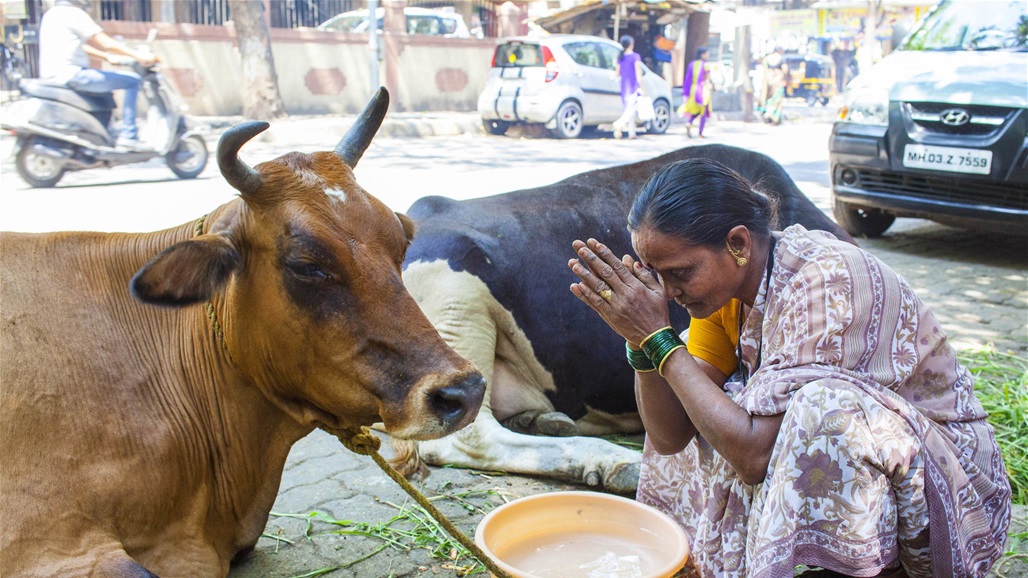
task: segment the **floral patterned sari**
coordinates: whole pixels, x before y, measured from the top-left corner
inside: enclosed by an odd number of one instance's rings
[[[724,390],[752,415],[785,414],[764,482],[753,487],[742,482],[728,463],[699,435],[681,453],[662,457],[646,444],[637,499],[673,515],[689,534],[696,568],[705,577],[792,577],[795,564],[823,567],[852,576],[873,576],[900,563],[908,576],[982,577],[1001,554],[1010,517],[1010,489],[1002,458],[967,369],[960,365],[936,318],[902,278],[875,257],[828,234],[795,226],[785,229],[776,243],[770,276],[745,319],[740,336],[742,360],[751,376],[745,384],[730,380]]]

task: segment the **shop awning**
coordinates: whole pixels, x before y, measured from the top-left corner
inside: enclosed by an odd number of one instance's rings
[[[596,11],[606,11],[613,15],[615,10],[620,9],[624,20],[648,19],[654,14],[658,15],[656,23],[660,25],[673,23],[696,11],[710,12],[716,4],[708,0],[586,0],[573,7],[535,20],[536,24],[550,32],[561,32],[561,25],[583,15]]]

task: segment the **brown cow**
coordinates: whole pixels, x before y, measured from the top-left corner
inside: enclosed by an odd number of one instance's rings
[[[446,345],[402,285],[401,264],[414,229],[409,219],[390,210],[356,184],[352,170],[375,134],[389,104],[382,89],[333,153],[289,154],[251,168],[237,158],[239,148],[268,125],[252,122],[230,129],[217,146],[222,174],[241,196],[195,222],[149,234],[58,233],[2,235],[2,390],[0,394],[0,521],[0,576],[225,576],[232,559],[251,550],[264,529],[291,445],[318,427],[332,431],[382,421],[395,437],[432,439],[458,430],[475,418],[485,390],[481,373]]]

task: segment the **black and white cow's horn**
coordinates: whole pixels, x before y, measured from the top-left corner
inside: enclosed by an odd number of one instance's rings
[[[254,192],[261,186],[261,176],[257,171],[238,158],[238,153],[241,147],[255,136],[267,129],[270,125],[266,121],[242,123],[232,127],[223,134],[219,141],[217,149],[217,161],[222,174],[229,184],[245,196]]]
[[[335,148],[335,153],[351,167],[355,167],[380,127],[388,108],[389,102],[389,93],[384,87],[380,88],[365,107],[354,124],[344,136]]]

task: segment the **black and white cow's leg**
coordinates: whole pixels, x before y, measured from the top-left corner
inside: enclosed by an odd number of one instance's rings
[[[562,437],[576,436],[581,434],[574,420],[562,412],[553,411],[549,412],[536,410],[531,410],[517,414],[502,421],[503,426],[511,430],[522,434]]]
[[[555,387],[552,377],[535,358],[531,345],[511,314],[498,303],[481,280],[467,272],[454,272],[442,261],[410,263],[404,273],[404,282],[429,319],[451,347],[476,365],[487,379],[486,400],[474,422],[459,432],[438,440],[393,443],[398,456],[411,461],[414,455],[431,465],[451,465],[551,477],[566,481],[600,487],[612,492],[627,493],[635,491],[639,473],[640,453],[597,438],[581,437],[548,437],[520,434],[504,427],[498,420],[528,412],[548,413],[555,411],[545,392]]]
[[[641,453],[617,445],[599,438],[583,437],[549,437],[525,435],[511,431],[495,420],[480,419],[461,431],[445,438],[420,443],[420,456],[427,462],[433,464],[448,464],[484,470],[496,470],[514,473],[545,476],[573,483],[584,484],[617,493],[630,493],[635,491],[638,483]]]

